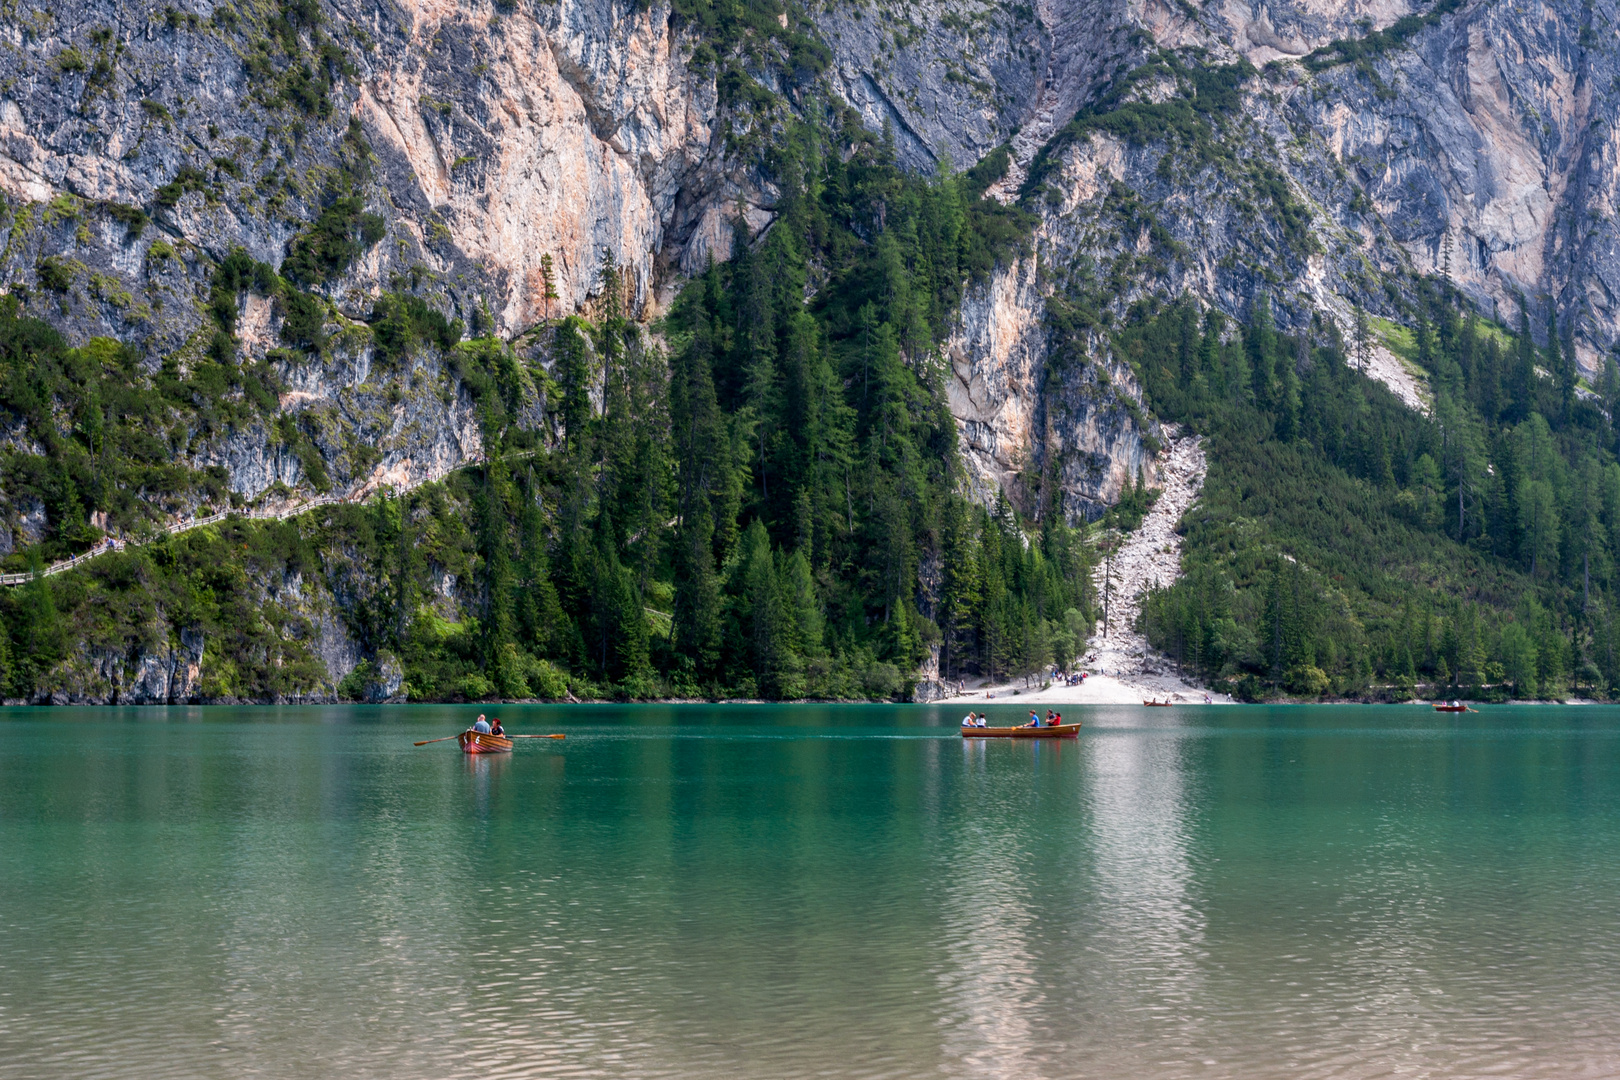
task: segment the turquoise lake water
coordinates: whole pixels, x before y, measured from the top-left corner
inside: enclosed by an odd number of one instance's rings
[[[919,707],[503,707],[509,731],[567,732],[567,740],[520,743],[513,756],[465,758],[452,743],[410,745],[461,728],[475,711],[439,707],[0,710],[0,1077],[84,1077],[1411,1077],[1620,1075],[1620,709],[1500,706],[1453,718],[1415,707],[1075,708],[1086,726],[1077,742],[963,741],[956,712]]]

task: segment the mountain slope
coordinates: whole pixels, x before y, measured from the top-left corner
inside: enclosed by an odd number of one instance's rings
[[[803,532],[768,480],[776,464],[759,431],[801,434],[779,409],[802,404],[786,328],[809,317],[863,440],[871,432],[851,359],[881,326],[892,331],[943,501],[911,506],[916,547],[893,582],[856,562],[817,583],[822,601],[857,581],[849,633],[869,654],[828,685],[850,693],[880,663],[949,672],[954,648],[993,670],[1050,653],[1063,610],[985,615],[987,578],[966,573],[962,624],[949,627],[950,531],[929,515],[967,494],[1007,537],[1097,517],[1138,479],[1158,484],[1158,400],[1121,338],[1179,296],[1247,321],[1263,300],[1277,326],[1316,347],[1382,355],[1422,404],[1447,394],[1430,356],[1395,360],[1415,326],[1437,318],[1426,278],[1445,278],[1472,305],[1528,329],[1552,379],[1573,393],[1604,382],[1617,328],[1613,4],[1372,6],[1045,3],[1025,5],[646,5],[591,1],[460,7],[287,3],[154,11],[106,1],[9,10],[0,121],[8,346],[0,548],[11,570],[83,550],[107,533],[137,541],[177,515],[422,484],[485,457],[520,452],[550,463],[516,489],[540,500],[547,557],[563,553],[560,488],[572,432],[609,420],[606,350],[624,347],[659,371],[688,347],[676,297],[712,263],[772,248],[783,229],[807,228],[802,296],[772,299],[770,367],[732,339],[712,361],[722,411],[760,441],[720,536],[761,524],[772,550],[791,553]],[[281,640],[322,641],[320,677],[241,683],[245,695],[320,695],[405,648],[410,610],[384,635],[363,611],[377,569],[327,579]],[[499,540],[468,530],[448,572],[435,557],[407,575],[452,626],[491,618],[496,551],[527,533],[512,502]],[[620,563],[663,536],[630,590],[655,632],[675,625],[674,533],[617,525],[610,540]],[[452,648],[447,630],[411,662],[434,695],[500,685],[498,634]],[[16,693],[52,692],[29,627],[48,625],[39,591],[8,600]],[[128,609],[147,637],[121,629],[126,670],[193,627],[149,598]],[[541,661],[618,685],[624,666],[530,636],[528,681],[557,685]],[[836,181],[825,154],[877,163],[873,188],[814,195],[833,231],[793,215],[804,191]],[[435,495],[476,516],[477,491],[455,481]],[[305,539],[330,570],[340,534],[320,530]],[[268,564],[243,572],[243,589],[275,595]],[[915,640],[890,624],[900,597],[920,619]],[[564,595],[578,633],[603,618]],[[736,657],[705,677],[740,687]],[[882,294],[843,276],[879,267]],[[938,408],[952,415],[956,449],[944,445]],[[956,230],[918,209],[949,204]],[[713,548],[717,574],[734,553],[727,538]],[[851,491],[845,532],[859,532]]]

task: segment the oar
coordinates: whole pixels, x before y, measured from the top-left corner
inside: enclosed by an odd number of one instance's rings
[[[522,738],[549,739],[566,739],[566,734],[549,734],[543,735],[521,734],[506,736],[513,739]]]
[[[458,735],[431,740],[427,740],[414,743],[413,745],[418,746],[426,745],[442,741],[459,738],[462,733],[458,733]]]

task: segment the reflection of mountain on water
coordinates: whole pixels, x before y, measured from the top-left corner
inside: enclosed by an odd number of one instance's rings
[[[709,1077],[1183,1078],[1615,1075],[1620,957],[1620,770],[1614,713],[1505,709],[1456,724],[1410,711],[1330,707],[1097,713],[1077,744],[962,741],[954,730],[852,709],[840,718],[788,707],[780,724],[732,711],[679,727],[652,709],[567,742],[469,762],[452,746],[410,749],[423,724],[295,722],[245,711],[211,722],[108,723],[67,712],[0,726],[0,985],[21,988],[0,1012],[0,1059],[20,1075],[337,1075],[412,1080],[494,1076]]]
[[[1083,973],[1098,1029],[1089,1034],[1102,1046],[1130,1052],[1128,1061],[1140,1062],[1141,1046],[1154,1045],[1156,1059],[1166,1066],[1185,1059],[1197,1042],[1205,977],[1201,964],[1206,922],[1200,898],[1192,893],[1191,815],[1185,739],[1178,734],[1140,732],[1091,741],[1086,774],[1090,832],[1095,869],[1094,920]]]
[[[1033,926],[1043,915],[1027,861],[1032,824],[1029,762],[1038,746],[1013,750],[978,740],[964,740],[960,749],[965,766],[960,799],[974,808],[956,828],[944,875],[942,966],[936,980],[943,999],[941,1052],[976,1073],[1021,1075],[1038,1066],[1028,1056],[1039,1051],[1030,1016],[1043,1000]]]
[[[1190,899],[1184,779],[1178,739],[1131,736],[1086,737],[1079,745],[1030,747],[1028,754],[978,743],[964,747],[966,801],[975,808],[958,832],[946,881],[947,960],[939,980],[948,1002],[943,1040],[945,1054],[974,1076],[1125,1075],[1151,1043],[1156,1057],[1180,1044],[1198,986],[1203,921]]]

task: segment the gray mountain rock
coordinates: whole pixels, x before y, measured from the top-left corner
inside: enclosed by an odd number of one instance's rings
[[[288,389],[280,408],[297,414],[340,491],[433,478],[477,454],[476,418],[454,375],[429,357],[413,372],[377,371],[365,319],[380,293],[405,287],[471,326],[514,337],[547,318],[596,308],[608,264],[619,267],[633,311],[651,319],[684,276],[727,254],[738,215],[754,234],[771,226],[774,196],[723,101],[700,35],[666,3],[578,0],[463,6],[300,1],[259,9],[191,1],[162,9],[115,0],[23,1],[0,24],[0,187],[7,199],[0,265],[8,289],[78,342],[102,334],[138,344],[149,368],[198,356],[212,332],[207,310],[213,269],[233,247],[278,266],[336,191],[350,192],[382,220],[382,236],[341,272],[309,285],[327,304],[333,344],[318,357],[278,348],[283,312],[263,297],[243,300],[238,338],[247,357],[268,357]],[[1587,373],[1597,373],[1620,332],[1616,16],[1614,0],[1511,6],[1472,2],[1415,10],[1401,0],[1333,5],[1317,2],[951,4],[829,4],[813,16],[833,58],[822,87],[892,134],[903,160],[918,171],[965,167],[1005,143],[1014,163],[994,193],[1011,200],[1039,167],[1037,257],[1000,268],[992,282],[971,292],[945,351],[976,490],[986,500],[1028,468],[1057,462],[1071,513],[1096,513],[1137,472],[1153,479],[1156,439],[1129,370],[1098,332],[1054,365],[1047,307],[1054,294],[1087,295],[1115,317],[1140,297],[1188,294],[1237,315],[1264,291],[1286,326],[1321,308],[1343,321],[1354,302],[1388,315],[1413,274],[1446,274],[1485,310],[1544,329],[1550,312]],[[1203,149],[1168,130],[1063,129],[1165,49],[1188,71],[1245,59],[1265,69],[1245,82]],[[231,490],[247,501],[310,484],[302,463],[264,424],[192,440],[191,465],[223,467]],[[1165,68],[1112,103],[1189,99],[1188,79]],[[1332,42],[1372,32],[1346,63],[1327,64]],[[806,96],[765,67],[756,74],[800,104]],[[7,533],[27,532],[26,508],[9,508]]]

